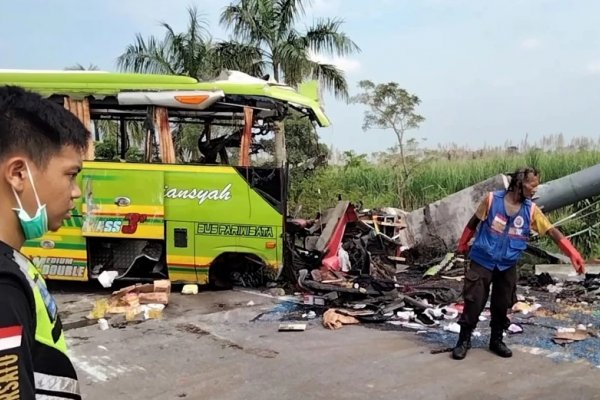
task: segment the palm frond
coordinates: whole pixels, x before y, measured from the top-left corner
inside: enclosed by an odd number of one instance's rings
[[[247,42],[253,41],[259,36],[260,28],[260,22],[256,16],[258,16],[258,4],[257,0],[240,0],[237,5],[228,5],[223,11],[220,17],[220,23],[228,29],[232,29],[233,34],[236,39]]]
[[[340,27],[343,21],[339,19],[321,19],[314,25],[308,29],[305,35],[306,40],[311,49],[316,52],[325,52],[329,54],[342,56],[361,51],[357,44],[352,41],[344,32],[340,32]]]
[[[296,40],[297,37],[292,34],[288,36],[288,40],[280,43],[275,52],[278,60],[280,60],[281,67],[283,71],[285,82],[289,85],[294,86],[300,83],[310,72],[311,67],[309,57],[301,40]]]
[[[228,42],[220,42],[214,45],[214,54],[215,66],[219,71],[223,69],[236,70],[247,73],[252,76],[259,77],[263,75],[266,70],[266,64],[264,55],[261,49],[255,46],[233,41]]]
[[[338,68],[334,65],[315,62],[310,62],[313,77],[318,79],[325,88],[333,92],[336,97],[343,100],[348,100],[348,86],[343,71]]]
[[[169,61],[170,56],[168,42],[166,47],[164,42],[159,40],[153,36],[149,37],[147,41],[138,33],[134,43],[127,46],[124,53],[117,58],[117,65],[121,70],[129,72],[152,73],[165,73],[174,74],[176,73]]]
[[[297,18],[305,14],[304,4],[305,0],[277,0],[275,4],[275,19],[278,24],[277,33],[279,38],[283,38],[290,30],[294,28]]]

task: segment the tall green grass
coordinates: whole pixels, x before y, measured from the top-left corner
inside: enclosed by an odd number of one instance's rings
[[[457,160],[435,159],[423,162],[417,165],[408,179],[403,178],[401,169],[390,164],[382,165],[368,164],[364,166],[351,168],[337,167],[329,167],[299,182],[292,182],[291,206],[302,205],[302,214],[309,216],[319,210],[334,205],[339,195],[356,203],[362,202],[364,207],[369,208],[385,206],[398,207],[408,211],[421,207],[500,173],[509,173],[522,166],[532,166],[540,169],[542,182],[556,179],[596,164],[600,162],[600,151],[582,150],[578,151],[531,152],[523,154],[503,154],[495,153],[474,159],[461,159]]]

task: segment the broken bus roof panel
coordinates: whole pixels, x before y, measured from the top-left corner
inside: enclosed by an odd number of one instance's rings
[[[25,70],[0,70],[0,85],[16,85],[48,96],[56,94],[67,95],[78,98],[89,96],[99,97],[106,96],[114,96],[123,91],[164,90],[222,90],[227,95],[253,96],[274,99],[286,102],[297,107],[306,109],[322,128],[331,125],[315,95],[308,96],[305,86],[301,87],[302,94],[288,86],[276,84],[248,76],[240,73],[232,74],[232,79],[201,82],[194,78],[185,76],[152,74],[124,73],[118,73],[98,71],[47,71]],[[234,79],[242,76],[245,79]]]

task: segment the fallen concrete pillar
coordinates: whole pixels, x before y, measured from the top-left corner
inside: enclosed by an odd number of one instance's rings
[[[547,213],[563,207],[600,194],[600,163],[593,166],[555,180],[540,184],[534,200],[536,204],[542,208],[545,213]]]
[[[411,247],[418,246],[438,248],[445,247],[448,252],[455,249],[464,227],[474,213],[477,207],[487,192],[506,189],[510,180],[504,174],[500,174],[469,187],[419,209],[412,211],[405,216],[406,228],[401,236],[402,244]]]
[[[448,252],[454,251],[463,229],[466,224],[487,192],[492,191],[506,189],[510,181],[510,177],[500,174],[489,179],[446,197],[425,207],[410,212],[404,217],[407,228],[401,232],[400,239],[403,245],[411,247],[418,246],[440,248]],[[577,202],[600,194],[600,164],[593,166],[567,176],[541,184],[533,200],[547,213]]]

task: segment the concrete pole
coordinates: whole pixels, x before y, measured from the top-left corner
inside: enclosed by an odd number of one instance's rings
[[[544,212],[547,213],[577,202],[600,194],[600,163],[593,166],[555,180],[540,184],[534,200],[537,205],[541,207]]]

